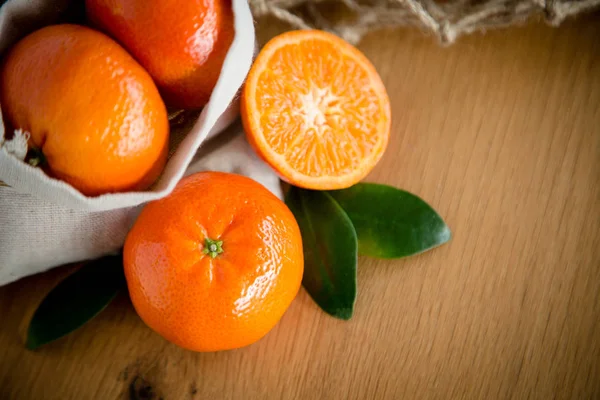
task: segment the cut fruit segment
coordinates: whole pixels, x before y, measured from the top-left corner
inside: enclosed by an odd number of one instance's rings
[[[336,36],[322,31],[307,30],[287,32],[274,38],[260,52],[249,73],[242,97],[242,118],[248,139],[260,156],[278,172],[283,179],[296,186],[321,190],[339,189],[351,186],[368,174],[380,159],[387,145],[391,123],[389,100],[384,86],[374,67],[360,51]]]

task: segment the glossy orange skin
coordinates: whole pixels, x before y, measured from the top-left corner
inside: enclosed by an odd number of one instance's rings
[[[239,175],[216,172],[201,172],[183,179],[169,197],[147,204],[127,237],[124,248],[124,265],[130,296],[137,312],[147,325],[171,342],[193,351],[214,351],[238,348],[253,343],[261,338],[275,326],[295,297],[300,287],[303,273],[303,257],[300,231],[293,215],[284,203],[255,181]],[[206,238],[223,241],[223,252],[213,258],[203,253]]]
[[[168,106],[190,109],[199,108],[206,104],[219,76],[221,67],[234,35],[233,13],[231,7],[231,0],[155,0],[150,3],[146,0],[86,0],[86,5],[88,17],[92,23],[116,39],[139,61],[155,80]]]
[[[15,129],[30,131],[29,147],[40,148],[46,159],[45,171],[51,175],[67,182],[87,195],[97,195],[105,193],[144,189],[154,182],[164,168],[168,147],[169,128],[165,106],[150,76],[122,47],[102,33],[78,25],[55,25],[38,30],[17,43],[5,59],[0,78],[0,102],[4,115]]]

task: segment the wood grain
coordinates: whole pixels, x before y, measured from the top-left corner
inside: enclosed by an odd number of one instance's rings
[[[82,330],[32,353],[23,349],[23,335],[31,313],[46,292],[69,270],[62,268],[0,288],[0,399],[129,399],[131,384],[166,399],[600,399],[600,39],[598,16],[570,22],[557,30],[538,24],[463,38],[454,46],[444,49],[418,31],[382,32],[368,36],[360,46],[380,71],[393,103],[393,133],[389,150],[368,180],[395,185],[419,194],[434,206],[453,229],[453,241],[437,250],[408,259],[392,261],[361,259],[359,267],[359,294],[355,316],[349,323],[336,320],[322,313],[303,290],[277,327],[259,343],[241,350],[199,355],[172,346],[143,325],[124,295]]]

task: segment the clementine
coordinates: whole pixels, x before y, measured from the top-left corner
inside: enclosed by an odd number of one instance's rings
[[[157,84],[168,106],[191,109],[201,107],[206,104],[217,81],[224,59],[233,39],[234,33],[233,14],[230,0],[155,0],[150,3],[146,0],[86,0],[87,15],[91,22],[116,39],[145,67]]]
[[[259,155],[275,169],[283,179],[296,186],[322,190],[346,188],[356,183],[369,173],[382,156],[388,142],[391,121],[389,100],[384,86],[374,67],[360,51],[336,36],[322,31],[308,30],[287,32],[274,38],[261,50],[250,71],[242,95],[242,118],[248,138]]]
[[[261,185],[244,176],[215,172],[202,172],[184,178],[169,196],[146,205],[127,237],[124,248],[124,268],[131,299],[137,312],[146,324],[168,340],[182,347],[197,351],[213,351],[231,349],[248,345],[260,339],[275,326],[298,293],[303,274],[303,258],[301,237],[297,223],[286,205]]]
[[[29,147],[41,152],[45,161],[43,168],[51,175],[67,182],[87,195],[98,195],[104,193],[147,188],[160,174],[166,161],[169,131],[166,108],[150,76],[123,48],[102,33],[78,25],[57,25],[47,27],[30,34],[15,45],[6,58],[0,76],[0,103],[5,116],[13,127],[30,132]]]

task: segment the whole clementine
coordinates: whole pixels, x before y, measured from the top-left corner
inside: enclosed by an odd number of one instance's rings
[[[190,109],[203,107],[207,102],[218,78],[224,59],[233,39],[234,33],[233,14],[230,0],[155,0],[150,3],[146,0],[85,0],[88,17],[92,23],[115,38],[145,67],[157,84],[166,102],[170,106]]]
[[[127,237],[124,248],[124,267],[130,295],[135,309],[146,324],[170,341],[182,347],[197,351],[213,351],[231,349],[248,345],[260,339],[275,326],[298,293],[303,273],[303,257],[300,231],[294,217],[285,204],[261,185],[244,176],[215,172],[201,172],[183,179],[168,197],[150,203],[144,208]]]
[[[45,160],[43,168],[51,175],[67,182],[87,195],[98,195],[104,193],[147,188],[160,174],[166,161],[168,146],[169,128],[165,106],[151,77],[122,47],[102,33],[78,25],[57,25],[41,29],[24,38],[9,52],[2,69],[0,79],[0,103],[5,116],[13,127],[30,132],[29,147],[41,151]]]

